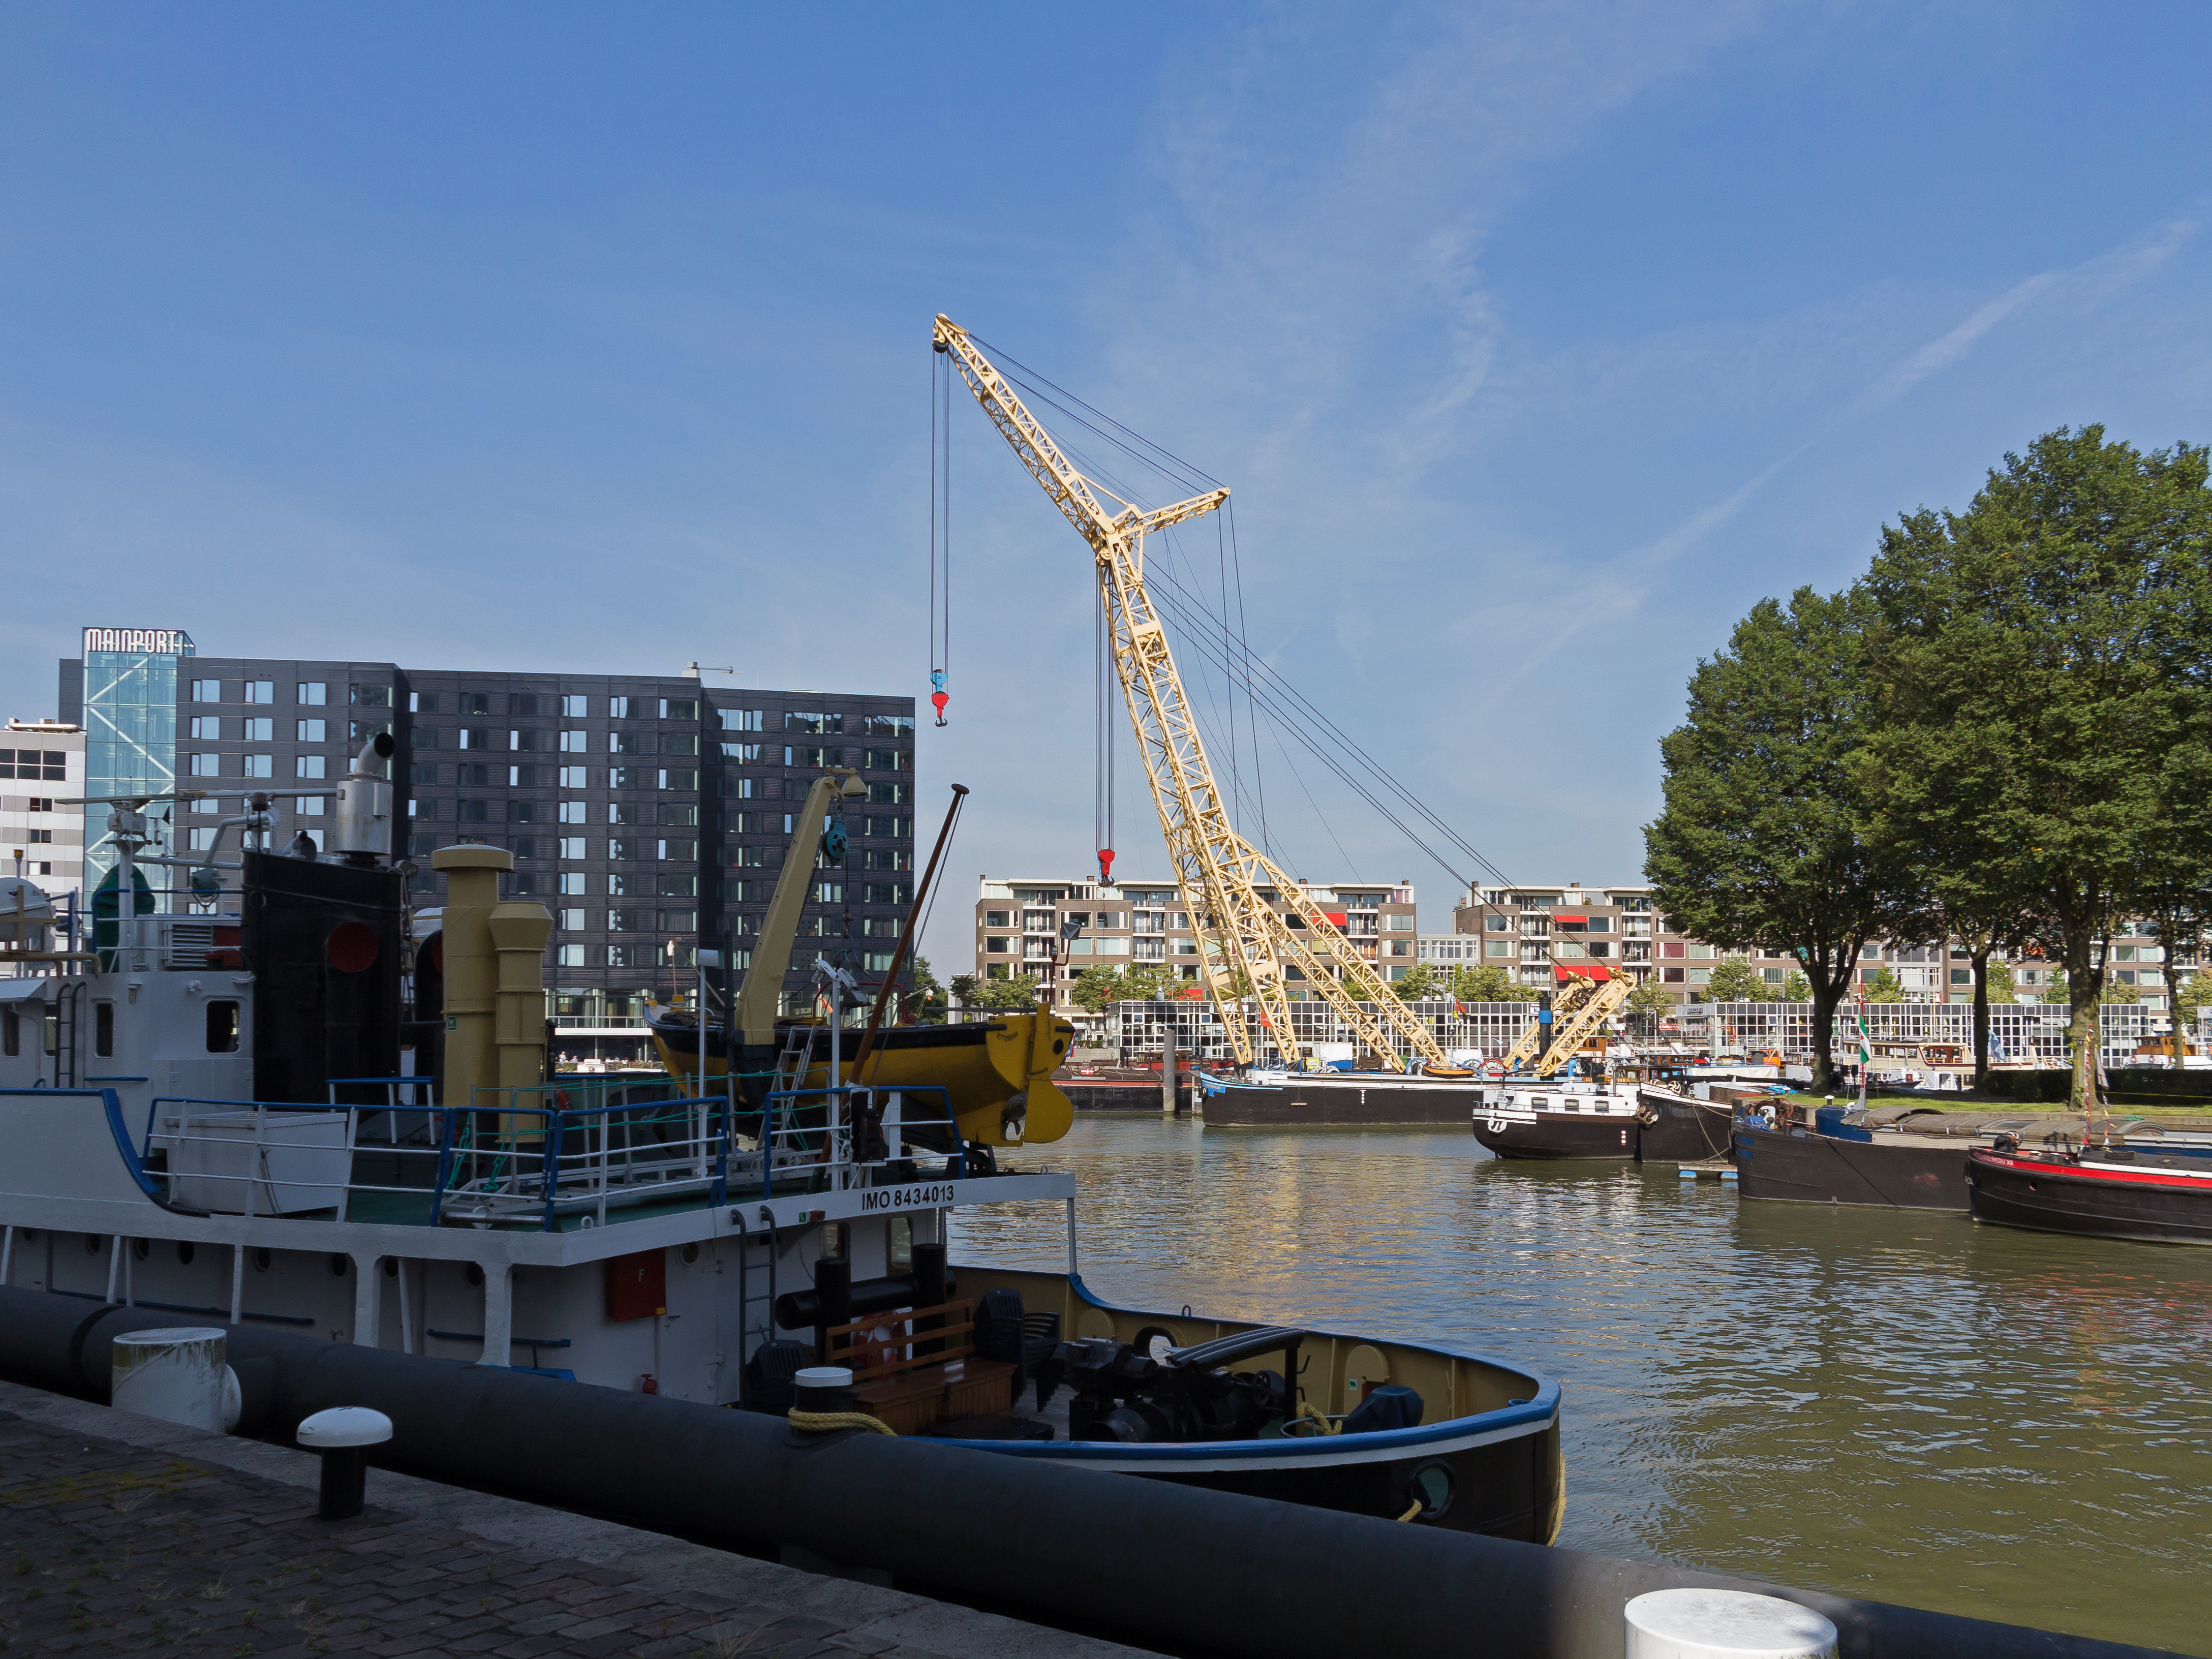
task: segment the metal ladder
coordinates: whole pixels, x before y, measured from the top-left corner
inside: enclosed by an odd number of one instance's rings
[[[81,1009],[86,985],[82,979],[64,979],[57,988],[55,1005],[56,1034],[53,1086],[57,1088],[75,1088],[78,1085],[81,1069],[78,1046],[81,1032]]]

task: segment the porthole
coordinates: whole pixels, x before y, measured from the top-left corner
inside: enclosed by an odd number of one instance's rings
[[[85,1248],[88,1255],[96,1255],[101,1249],[104,1241],[101,1236],[88,1233],[85,1237]]]
[[[397,1278],[398,1271],[398,1262],[397,1258],[387,1257],[383,1260],[383,1275],[388,1279]]]
[[[1455,1492],[1455,1480],[1449,1464],[1441,1461],[1433,1461],[1418,1468],[1413,1474],[1407,1494],[1408,1505],[1419,1504],[1417,1518],[1425,1521],[1439,1519],[1449,1511]]]
[[[686,1266],[694,1264],[698,1261],[700,1253],[699,1245],[696,1243],[688,1243],[682,1246],[679,1253],[682,1261]]]
[[[255,1247],[252,1252],[252,1263],[257,1271],[265,1272],[270,1269],[273,1258],[271,1250],[266,1247]]]
[[[196,1246],[191,1241],[182,1241],[177,1246],[177,1259],[180,1265],[190,1265],[194,1259],[196,1253]]]
[[[343,1253],[331,1253],[328,1258],[329,1269],[332,1277],[342,1279],[347,1275],[350,1266],[350,1258]]]
[[[131,1241],[131,1249],[134,1258],[140,1261],[146,1261],[150,1255],[150,1241],[143,1238],[136,1238]]]
[[[465,1280],[471,1286],[481,1286],[484,1281],[484,1272],[480,1265],[472,1261],[466,1265],[465,1274]]]

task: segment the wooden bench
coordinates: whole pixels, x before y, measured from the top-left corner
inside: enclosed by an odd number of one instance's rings
[[[854,1392],[860,1407],[901,1434],[914,1434],[946,1419],[1004,1412],[1018,1369],[1011,1363],[978,1358],[973,1347],[973,1298],[930,1307],[895,1310],[829,1328],[823,1364],[848,1366],[854,1374]]]

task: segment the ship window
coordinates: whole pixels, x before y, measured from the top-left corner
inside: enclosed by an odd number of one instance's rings
[[[821,1235],[822,1254],[826,1258],[849,1260],[849,1232],[846,1223],[824,1223],[822,1228]]]
[[[892,1217],[889,1225],[887,1271],[894,1274],[911,1271],[913,1264],[913,1240],[911,1218],[905,1216]]]
[[[205,1020],[206,1031],[205,1048],[209,1053],[234,1053],[240,1047],[240,1005],[236,1000],[217,1000],[207,1003]]]
[[[19,1056],[21,1046],[20,1018],[15,1008],[9,1007],[0,1011],[0,1053],[9,1057]]]
[[[114,1003],[104,1000],[96,1003],[94,1009],[94,1053],[98,1057],[112,1057],[114,1034]]]

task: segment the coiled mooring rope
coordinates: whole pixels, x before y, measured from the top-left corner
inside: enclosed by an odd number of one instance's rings
[[[1335,1435],[1341,1432],[1341,1423],[1331,1420],[1310,1401],[1301,1401],[1298,1411],[1292,1422],[1300,1422],[1310,1420],[1318,1425],[1318,1432],[1327,1435]]]
[[[806,1412],[793,1408],[787,1413],[787,1420],[793,1426],[804,1431],[818,1432],[846,1428],[859,1429],[896,1437],[896,1431],[876,1417],[859,1412],[837,1412],[825,1413]]]

